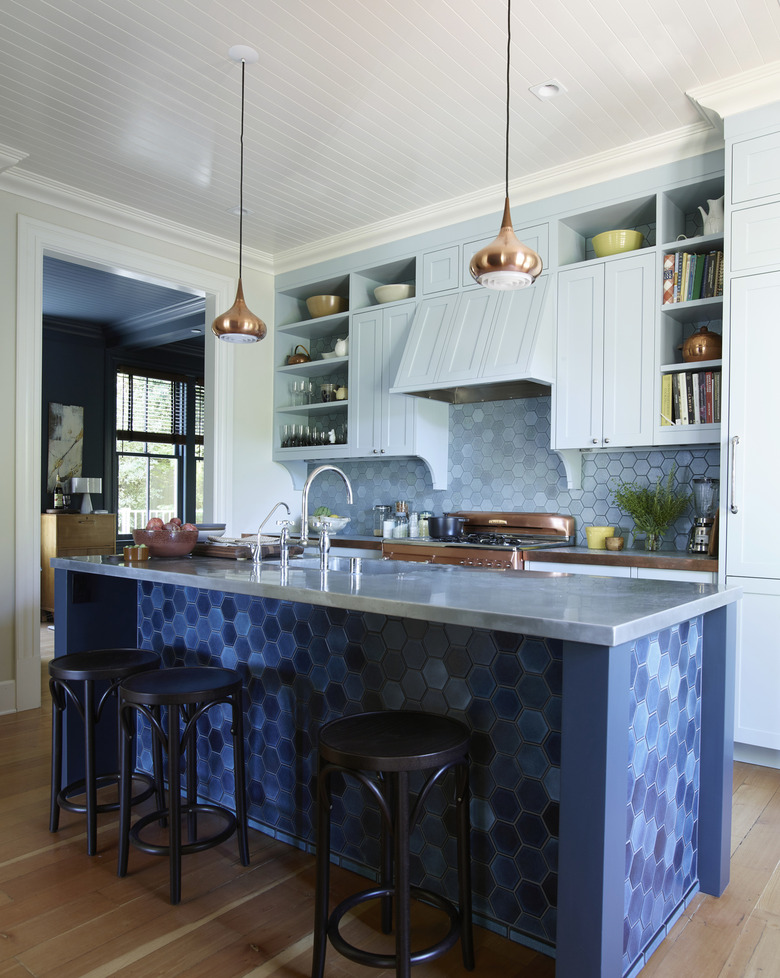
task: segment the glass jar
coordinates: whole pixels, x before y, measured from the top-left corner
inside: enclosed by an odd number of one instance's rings
[[[419,514],[413,511],[409,513],[409,537],[414,538],[419,537]]]
[[[419,513],[418,524],[418,532],[420,537],[427,538],[429,537],[429,529],[428,520],[434,515],[429,511],[422,511]]]
[[[385,522],[390,516],[392,511],[390,505],[375,505],[373,509],[374,519],[374,535],[380,537],[384,536]]]
[[[335,385],[333,384],[323,384],[320,386],[321,400],[324,403],[332,402],[336,400]]]

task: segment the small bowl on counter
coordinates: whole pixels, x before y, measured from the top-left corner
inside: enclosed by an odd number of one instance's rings
[[[197,527],[190,529],[179,528],[173,529],[165,527],[161,529],[137,529],[132,531],[134,543],[138,546],[143,545],[147,547],[151,557],[179,557],[189,555],[198,541],[199,531]]]
[[[351,520],[351,518],[338,517],[310,516],[308,519],[308,525],[310,530],[317,532],[325,528],[332,534],[343,530]]]

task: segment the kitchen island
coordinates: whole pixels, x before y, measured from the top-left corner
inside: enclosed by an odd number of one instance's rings
[[[406,708],[445,713],[463,720],[474,730],[472,801],[475,917],[478,923],[555,955],[558,978],[613,978],[637,973],[698,889],[718,896],[728,883],[732,754],[735,591],[694,584],[486,570],[333,557],[325,573],[314,559],[257,566],[215,559],[156,560],[124,567],[95,558],[56,558],[55,654],[110,645],[138,645],[161,652],[166,663],[220,663],[240,669],[247,685],[249,812],[254,825],[282,840],[312,849],[316,731],[323,721],[363,709]],[[350,787],[334,811],[334,843],[343,864],[360,872],[379,864],[376,819],[360,816],[366,802]],[[420,885],[452,894],[454,847],[436,813],[423,818],[415,839],[413,870]],[[218,799],[231,780],[230,740],[218,724],[198,742],[201,791]]]

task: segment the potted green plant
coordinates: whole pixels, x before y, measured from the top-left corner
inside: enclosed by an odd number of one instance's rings
[[[633,482],[618,481],[613,488],[613,503],[624,513],[633,519],[636,531],[646,533],[645,550],[659,550],[661,537],[667,528],[686,512],[692,498],[690,493],[675,486],[674,479],[676,467],[672,467],[666,480],[659,478],[654,487]]]

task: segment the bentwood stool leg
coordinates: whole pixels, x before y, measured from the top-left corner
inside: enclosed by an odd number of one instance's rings
[[[459,902],[461,921],[461,944],[463,965],[468,970],[473,970],[475,963],[472,918],[471,854],[470,839],[470,781],[468,764],[460,764],[456,770],[456,788],[457,848],[459,891]]]
[[[168,811],[169,818],[170,876],[170,902],[177,905],[181,899],[181,802],[180,779],[180,715],[178,707],[170,707],[169,713],[168,748],[169,770]]]
[[[408,771],[400,771],[395,774],[395,809],[394,826],[395,848],[395,874],[394,885],[396,910],[395,915],[396,937],[396,975],[400,978],[411,978],[410,894],[409,837],[410,832],[409,789]]]
[[[383,888],[392,889],[394,883],[393,876],[394,842],[392,825],[382,816],[381,841],[380,856],[381,860],[380,883]],[[381,927],[383,933],[388,934],[392,933],[392,920],[393,904],[392,895],[388,892],[381,897]],[[388,813],[392,813],[394,809],[393,796],[393,777],[384,775],[381,779],[381,785]]]
[[[316,848],[317,852],[316,873],[312,978],[323,978],[327,944],[327,931],[330,879],[330,862],[329,858],[331,797],[330,778],[325,764],[320,757],[318,764],[317,789],[317,805]]]
[[[243,710],[242,695],[240,691],[233,698],[233,712],[231,732],[233,740],[234,762],[235,802],[237,824],[237,834],[239,855],[242,865],[249,866],[248,818],[246,788]]]
[[[58,795],[61,787],[62,777],[62,733],[63,713],[65,706],[64,695],[58,683],[50,678],[49,684],[52,702],[52,754],[51,777],[50,824],[50,832],[58,831],[60,808],[58,802]]]

